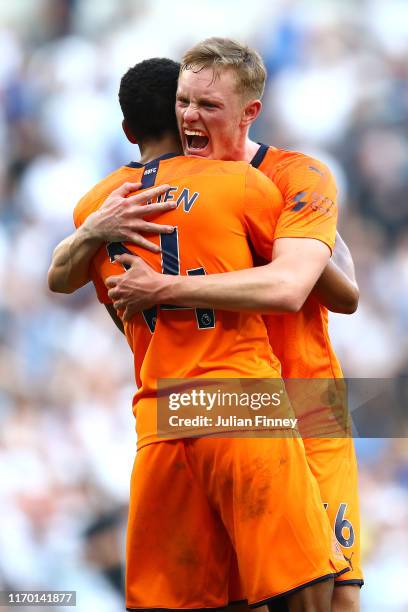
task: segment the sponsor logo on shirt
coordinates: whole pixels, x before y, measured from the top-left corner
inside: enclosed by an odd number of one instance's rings
[[[295,195],[291,200],[296,204],[292,207],[292,211],[297,212],[307,207],[311,207],[314,211],[318,211],[325,214],[329,215],[329,216],[333,214],[335,205],[334,201],[326,196],[323,195],[316,192],[312,192],[310,196],[307,191],[302,191]]]

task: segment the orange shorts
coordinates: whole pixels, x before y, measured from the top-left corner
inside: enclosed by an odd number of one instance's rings
[[[303,444],[299,438],[199,438],[155,443],[144,447],[137,452],[132,474],[127,543],[126,602],[128,609],[144,608],[191,609],[224,607],[230,600],[229,588],[231,569],[236,558],[243,597],[252,605],[261,604],[274,597],[305,586],[312,582],[326,579],[341,571],[347,571],[348,565],[335,542],[316,482],[307,465]]]
[[[303,438],[308,463],[318,483],[322,500],[328,514],[331,526],[340,545],[345,558],[350,561],[351,571],[341,575],[336,578],[336,586],[355,584],[361,586],[364,582],[361,566],[360,547],[360,523],[358,489],[358,478],[357,463],[353,439],[349,437],[341,438]]]

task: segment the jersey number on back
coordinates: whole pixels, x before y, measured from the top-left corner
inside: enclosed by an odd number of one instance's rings
[[[176,227],[172,234],[160,234],[160,242],[162,253],[162,272],[165,274],[178,275],[180,272],[180,264],[178,242],[178,231]],[[215,313],[213,309],[209,309],[195,308],[195,313],[198,329],[213,329],[215,326]],[[151,333],[155,331],[158,307],[154,306],[142,312],[143,317]],[[107,250],[112,263],[116,255],[127,253],[134,254],[120,242],[116,242],[107,244]],[[160,305],[161,310],[185,310],[192,308],[173,305]],[[203,275],[206,273],[203,267],[187,270],[187,275],[191,276],[198,275]],[[131,266],[124,265],[125,270]]]

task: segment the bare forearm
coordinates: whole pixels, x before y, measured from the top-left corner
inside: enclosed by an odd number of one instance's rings
[[[314,294],[321,304],[322,304],[332,312],[336,312],[346,314],[352,314],[357,308],[359,297],[359,291],[357,283],[351,280],[334,261],[330,261],[316,285],[314,290]]]
[[[90,262],[102,243],[100,238],[96,238],[86,225],[83,225],[71,235],[66,238],[55,248],[52,259],[51,265],[48,272],[48,283],[51,291],[62,293],[71,293],[84,285],[90,280],[89,273]]]
[[[351,253],[339,234],[337,234],[335,248],[331,259],[315,286],[314,293],[315,297],[325,306],[331,311],[346,314],[351,314],[357,309],[359,297],[359,289],[356,281],[354,265]]]
[[[171,304],[196,308],[211,308],[234,311],[252,311],[264,313],[283,312],[295,312],[300,309],[326,265],[330,255],[329,249],[324,243],[311,239],[291,239],[281,238],[274,242],[272,262],[264,266],[226,273],[197,276],[177,276],[162,274],[155,271],[139,257],[129,254],[120,255],[116,261],[128,267],[126,273],[106,279],[108,294],[115,308],[122,311],[124,320],[129,321],[137,313],[156,304]]]
[[[145,220],[146,216],[156,215],[171,210],[177,205],[173,202],[154,204],[146,203],[164,193],[170,185],[163,185],[137,193],[142,184],[129,182],[122,185],[112,192],[100,207],[95,209],[86,219],[79,229],[60,243],[54,251],[52,261],[48,275],[49,288],[54,292],[70,293],[84,285],[89,281],[89,268],[91,260],[103,242],[130,242],[155,253],[160,251],[159,247],[141,234],[143,233],[156,234],[172,232],[173,226],[156,224]]]
[[[160,285],[159,294],[155,296],[156,303],[178,304],[195,308],[215,308],[223,310],[241,311],[242,310],[266,313],[281,312],[296,312],[300,310],[326,263],[330,251],[323,245],[314,261],[306,255],[303,261],[299,260],[297,251],[277,253],[276,259],[267,265],[223,274],[211,274],[207,276],[190,276],[164,277]]]
[[[160,303],[180,304],[195,307],[206,307],[239,311],[253,311],[265,313],[282,312],[295,312],[299,311],[326,265],[330,254],[328,247],[319,241],[304,239],[278,239],[274,245],[272,262],[260,267],[222,274],[188,277],[177,277],[173,284],[170,279],[163,282],[163,292],[160,296]]]
[[[266,313],[298,310],[302,304],[296,301],[291,280],[287,274],[283,274],[279,268],[272,270],[270,264],[254,269],[249,269],[223,274],[213,274],[205,276],[182,276],[163,278],[163,284],[155,298],[158,302],[203,308],[213,308],[232,311],[253,311]]]
[[[336,244],[331,261],[334,263],[351,282],[356,283],[355,269],[353,260],[349,249],[347,245],[337,231],[336,240]]]

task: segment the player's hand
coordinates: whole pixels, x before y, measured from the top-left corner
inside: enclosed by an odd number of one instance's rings
[[[127,271],[119,275],[106,278],[106,285],[108,289],[108,296],[112,301],[115,309],[122,312],[122,320],[129,321],[136,313],[149,308],[159,302],[158,293],[166,279],[166,276],[153,270],[144,260],[137,256],[129,254],[123,254],[115,258],[115,261],[130,267]]]
[[[112,192],[98,210],[88,216],[84,224],[93,237],[103,242],[130,242],[155,253],[160,252],[160,247],[139,234],[144,233],[154,234],[169,233],[173,232],[173,227],[168,225],[161,225],[147,221],[145,217],[171,210],[176,207],[175,202],[147,204],[147,202],[166,192],[170,188],[167,184],[151,188],[139,193],[133,193],[141,187],[141,183],[135,183],[127,182]],[[135,194],[127,197],[131,193]]]

